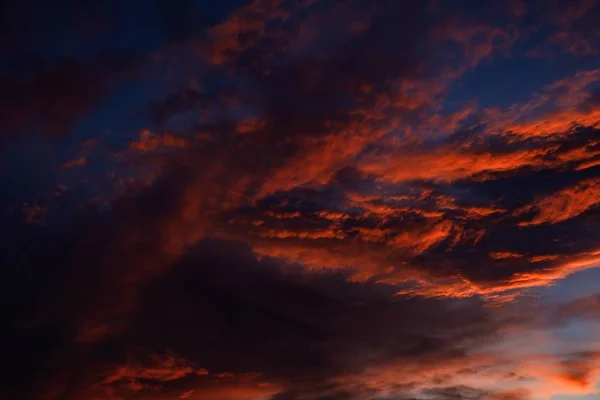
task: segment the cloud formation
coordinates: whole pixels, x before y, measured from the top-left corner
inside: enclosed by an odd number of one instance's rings
[[[562,395],[598,395],[600,348],[592,333],[572,336],[598,328],[598,294],[568,300],[563,292],[573,277],[595,273],[600,260],[598,199],[600,192],[600,76],[591,24],[599,10],[595,1],[559,2],[429,2],[293,0],[224,1],[213,6],[187,0],[146,2],[127,0],[89,8],[66,1],[57,6],[73,25],[10,3],[10,42],[2,47],[11,60],[1,67],[0,180],[7,189],[1,196],[3,352],[0,394],[11,398],[61,400],[179,399],[252,400],[398,399],[423,400],[539,400]],[[550,60],[558,60],[551,72],[544,67]]]

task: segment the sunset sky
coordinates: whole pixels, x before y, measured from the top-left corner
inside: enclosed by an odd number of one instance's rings
[[[600,400],[600,0],[6,0],[0,8],[0,321],[0,400]]]

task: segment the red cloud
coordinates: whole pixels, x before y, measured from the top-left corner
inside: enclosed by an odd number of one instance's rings
[[[545,223],[550,224],[561,222],[581,215],[600,201],[600,180],[595,178],[581,181],[574,186],[568,187],[560,191],[541,198],[536,201],[532,204],[522,209],[516,211],[517,216],[530,211],[537,213],[531,221],[521,222],[520,226],[536,225]]]

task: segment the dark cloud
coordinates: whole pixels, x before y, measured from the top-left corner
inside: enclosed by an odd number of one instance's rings
[[[95,107],[99,105],[128,74],[137,63],[136,57],[116,54],[100,57],[92,62],[82,62],[65,58],[54,65],[47,66],[41,61],[37,61],[36,72],[32,77],[24,81],[2,76],[0,83],[2,94],[1,104],[2,122],[0,129],[3,143],[27,133],[39,131],[46,136],[53,138],[64,136],[69,134],[77,121],[84,117]]]
[[[266,381],[306,383],[319,381],[338,374],[360,371],[365,365],[362,359],[378,362],[418,356],[431,362],[440,357],[461,357],[474,335],[483,338],[493,329],[480,303],[474,302],[447,306],[431,300],[388,301],[393,288],[383,285],[369,285],[345,282],[344,276],[329,274],[311,277],[300,271],[285,273],[271,260],[257,261],[249,248],[232,242],[203,241],[192,250],[161,279],[144,287],[133,310],[121,302],[128,300],[125,274],[135,274],[136,285],[140,283],[141,274],[154,274],[126,264],[139,262],[134,258],[117,258],[119,265],[96,264],[91,258],[82,272],[77,265],[84,265],[76,255],[66,256],[64,241],[58,249],[51,239],[40,237],[35,253],[26,253],[23,248],[4,252],[13,258],[9,265],[28,264],[33,270],[8,271],[13,290],[4,289],[2,294],[13,299],[11,309],[14,314],[18,302],[23,301],[10,323],[5,343],[10,343],[10,353],[19,358],[19,365],[9,356],[11,374],[3,387],[8,395],[27,386],[35,390],[39,384],[66,376],[62,398],[79,398],[94,381],[125,361],[135,349],[143,349],[143,353],[183,355],[189,364],[217,373],[241,374],[258,371]],[[47,269],[48,278],[41,280],[37,266],[48,265],[41,260],[50,260],[52,268]],[[95,248],[110,252],[115,243],[103,245],[96,239]],[[53,365],[54,372],[48,376],[43,374],[48,365]],[[104,326],[97,325],[99,315],[103,317]],[[393,315],[403,315],[402,321],[394,319]],[[84,332],[78,331],[77,325],[84,326]],[[71,267],[72,257],[79,262]],[[375,353],[382,355],[372,360]]]

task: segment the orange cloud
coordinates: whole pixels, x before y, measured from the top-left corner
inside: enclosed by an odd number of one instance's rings
[[[129,146],[131,149],[142,152],[150,152],[163,149],[164,148],[181,148],[187,146],[188,142],[186,139],[169,134],[156,135],[147,130],[142,130],[139,136],[139,140],[131,142]]]
[[[394,182],[403,182],[422,179],[427,180],[452,181],[472,176],[484,172],[500,172],[513,170],[525,166],[543,165],[542,157],[551,153],[553,149],[545,148],[526,150],[516,150],[510,153],[500,154],[495,154],[491,152],[473,152],[468,147],[460,148],[444,147],[433,149],[429,149],[419,146],[402,146],[398,151],[383,155],[363,162],[360,167],[365,173],[374,174],[387,181]]]
[[[571,131],[574,127],[583,126],[597,126],[600,122],[600,108],[587,111],[571,110],[561,110],[550,113],[526,122],[510,125],[505,128],[507,132],[530,137],[533,136],[548,136],[554,134],[558,134]]]
[[[600,160],[592,160],[590,161],[584,162],[579,165],[575,168],[577,171],[595,167],[600,165]]]
[[[250,117],[244,119],[238,123],[236,127],[236,131],[241,134],[249,134],[254,132],[258,132],[262,131],[265,127],[267,123],[265,119],[257,117]]]
[[[551,255],[541,255],[530,257],[529,260],[530,261],[535,263],[536,262],[550,261],[558,259],[559,257],[558,255],[554,255],[550,254]]]
[[[148,399],[156,400],[170,398],[190,399],[231,400],[263,399],[280,391],[281,387],[262,379],[262,373],[235,373],[227,372],[211,373],[205,369],[196,367],[185,359],[169,354],[163,356],[155,354],[146,354],[143,362],[130,357],[125,364],[117,366],[108,372],[103,380],[83,389],[78,395],[82,398],[97,400],[122,400],[136,396],[142,396]],[[186,389],[176,390],[167,385],[177,381]]]
[[[307,239],[312,240],[329,238],[330,239],[344,239],[345,235],[341,233],[338,233],[333,230],[324,230],[304,231],[274,230],[270,230],[259,234],[259,236],[274,239],[286,239],[290,238]]]
[[[539,199],[532,204],[522,209],[516,211],[516,215],[521,215],[528,212],[536,212],[537,214],[532,220],[519,223],[522,226],[558,223],[575,217],[583,213],[600,202],[600,179],[592,178],[579,182],[574,186],[568,187],[560,191]]]
[[[593,87],[600,79],[600,68],[582,71],[544,86],[541,91],[533,95],[530,101],[524,104],[514,104],[505,112],[492,109],[485,110],[488,119],[487,123],[490,131],[504,134],[509,133],[525,137],[546,137],[556,134],[569,134],[573,127],[584,126],[596,126],[600,120],[600,110],[597,104],[589,103],[589,97]]]
[[[565,382],[569,385],[577,388],[588,389],[592,389],[591,374],[591,367],[587,361],[579,360],[569,360],[564,363],[564,373],[557,375],[557,378]]]
[[[62,168],[68,168],[84,166],[88,163],[87,162],[86,158],[82,157],[80,157],[73,160],[68,161],[62,164]]]
[[[520,258],[524,256],[518,253],[508,252],[492,252],[491,254],[490,252],[490,257],[497,260],[508,259]]]
[[[386,260],[390,250],[380,246],[370,246],[365,243],[353,243],[324,241],[315,243],[320,245],[308,246],[305,241],[287,240],[282,242],[262,241],[254,244],[253,251],[260,257],[271,257],[293,263],[300,263],[307,266],[311,271],[317,271],[325,269],[347,271],[352,281],[365,281],[392,268]]]
[[[282,388],[278,386],[265,383],[261,383],[257,384],[243,384],[233,385],[217,384],[212,387],[197,389],[187,392],[189,394],[186,398],[193,400],[261,400],[266,399],[282,391]]]
[[[419,254],[434,246],[442,241],[454,236],[456,238],[460,237],[461,228],[449,221],[441,221],[438,223],[434,223],[408,230],[397,232],[379,229],[367,229],[363,228],[359,229],[360,237],[368,242],[385,243],[389,246],[402,249],[407,249],[416,254]]]
[[[416,360],[411,359],[371,365],[354,374],[340,375],[331,380],[342,387],[360,395],[364,393],[394,394],[399,393],[417,398],[426,397],[434,393],[448,393],[448,395],[457,393],[476,394],[482,399],[499,400],[517,399],[522,400],[543,400],[558,396],[600,394],[595,387],[600,381],[598,358],[598,352],[592,351],[563,354],[545,352],[536,333],[526,330],[532,327],[528,324],[523,325],[505,326],[507,330],[502,338],[512,345],[498,349],[493,346],[484,346],[478,351],[449,355],[442,360],[428,359],[426,355]],[[521,344],[516,339],[523,336],[527,339]],[[500,315],[502,309],[497,309]]]
[[[505,280],[486,282],[477,282],[469,279],[462,275],[446,277],[439,277],[424,275],[419,279],[414,281],[411,287],[398,291],[397,296],[418,296],[434,298],[466,298],[476,296],[481,296],[495,302],[503,303],[511,301],[520,295],[526,289],[537,287],[550,286],[572,274],[592,268],[595,268],[600,261],[600,251],[592,251],[576,255],[559,257],[548,257],[543,260],[555,260],[553,264],[543,269],[526,272],[515,273],[509,278]],[[538,260],[530,262],[540,262]]]
[[[383,137],[389,131],[381,129],[376,129],[370,120],[355,121],[344,128],[343,132],[333,133],[323,138],[306,138],[300,142],[301,151],[280,168],[265,182],[259,195],[261,197],[279,190],[287,190],[307,183],[318,184],[325,183],[331,179],[332,175],[346,164],[350,160],[356,156],[369,144]]]
[[[137,389],[140,388],[138,380],[143,379],[165,382],[176,380],[195,373],[196,369],[189,365],[186,360],[174,356],[169,354],[163,356],[151,354],[149,363],[142,363],[131,360],[126,364],[119,367],[103,381],[103,384],[109,384],[117,382],[125,382],[128,386],[132,386]],[[203,374],[203,370],[199,368],[200,374]]]

